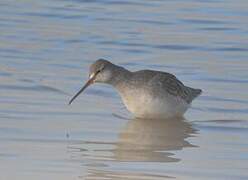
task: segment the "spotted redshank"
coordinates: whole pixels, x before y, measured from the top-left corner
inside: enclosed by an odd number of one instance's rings
[[[169,73],[165,72],[150,70],[143,70],[132,72],[120,66],[118,66],[108,61],[103,59],[99,59],[94,63],[90,66],[89,79],[86,83],[76,95],[70,100],[69,104],[71,104],[76,97],[81,93],[90,85],[94,83],[105,83],[111,85],[116,88],[120,95],[124,104],[129,111],[133,113],[136,118],[162,118],[181,117],[186,111],[189,107],[194,98],[201,94],[201,89],[196,89],[186,86],[173,75]]]

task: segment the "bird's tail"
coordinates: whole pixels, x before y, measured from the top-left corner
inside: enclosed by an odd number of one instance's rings
[[[189,90],[192,98],[192,100],[199,96],[202,92],[202,90],[200,89],[196,89],[188,87]]]

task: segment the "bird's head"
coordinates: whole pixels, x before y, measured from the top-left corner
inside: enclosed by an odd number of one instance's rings
[[[69,104],[71,104],[76,97],[80,95],[88,86],[96,82],[101,83],[108,83],[111,79],[113,75],[113,70],[115,66],[115,65],[108,61],[104,59],[99,59],[90,66],[89,74],[89,78],[87,82],[85,84],[75,96],[70,100]]]

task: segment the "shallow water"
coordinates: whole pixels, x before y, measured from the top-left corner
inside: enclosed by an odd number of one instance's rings
[[[248,179],[248,79],[248,25],[248,2],[244,0],[213,0],[139,1],[97,0],[93,1],[81,0],[64,1],[66,0],[43,1],[23,0],[2,0],[0,4],[0,168],[0,179],[53,179],[138,179],[147,179],[151,180],[172,178],[183,179]],[[70,106],[66,104],[87,78],[89,64],[99,58],[106,58],[131,70],[146,69],[163,70],[174,74],[187,85],[203,89],[204,94],[193,102],[192,107],[185,115],[185,119],[173,119],[165,121],[134,120],[124,107],[116,91],[105,85],[93,85]]]

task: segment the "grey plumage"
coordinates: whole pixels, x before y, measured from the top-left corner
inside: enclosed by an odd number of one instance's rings
[[[174,96],[178,96],[185,100],[187,103],[191,103],[197,96],[201,94],[202,90],[189,87],[186,86],[172,74],[166,72],[151,70],[142,70],[134,72],[131,72],[124,68],[116,65],[104,59],[100,59],[94,63],[90,68],[90,72],[96,72],[100,69],[106,68],[111,69],[112,78],[105,82],[112,85],[118,89],[125,88],[124,86],[132,87],[134,88],[139,87],[146,88],[150,88],[152,93],[154,91],[154,96],[158,96],[158,90],[166,91],[170,94]]]
[[[172,74],[166,72],[150,70],[143,70],[132,72],[120,66],[118,66],[108,61],[103,59],[99,59],[94,63],[90,67],[90,78],[89,80],[76,96],[74,96],[70,103],[90,84],[95,82],[104,83],[110,84],[116,88],[120,94],[126,106],[129,110],[135,114],[142,114],[142,116],[146,114],[164,114],[168,111],[174,111],[170,114],[181,115],[187,110],[188,106],[196,97],[200,95],[202,91],[200,89],[196,89],[186,86]],[[144,106],[146,105],[149,107],[153,108],[154,110],[147,109],[143,111],[140,109],[142,108],[141,103],[145,103]],[[154,109],[154,108],[158,108],[159,110]],[[157,102],[158,99],[161,102]],[[163,110],[163,105],[164,107],[164,113]],[[175,105],[175,110],[173,109]]]
[[[147,70],[140,70],[142,71],[133,72],[131,78],[128,83],[133,83],[139,86],[146,86],[146,88],[149,88],[151,92],[153,92],[154,97],[158,96],[162,96],[162,95],[165,91],[169,94],[175,96],[177,96],[185,100],[187,103],[191,103],[194,98],[198,96],[201,92],[201,90],[192,88],[186,86],[173,75],[169,73],[159,71]]]

